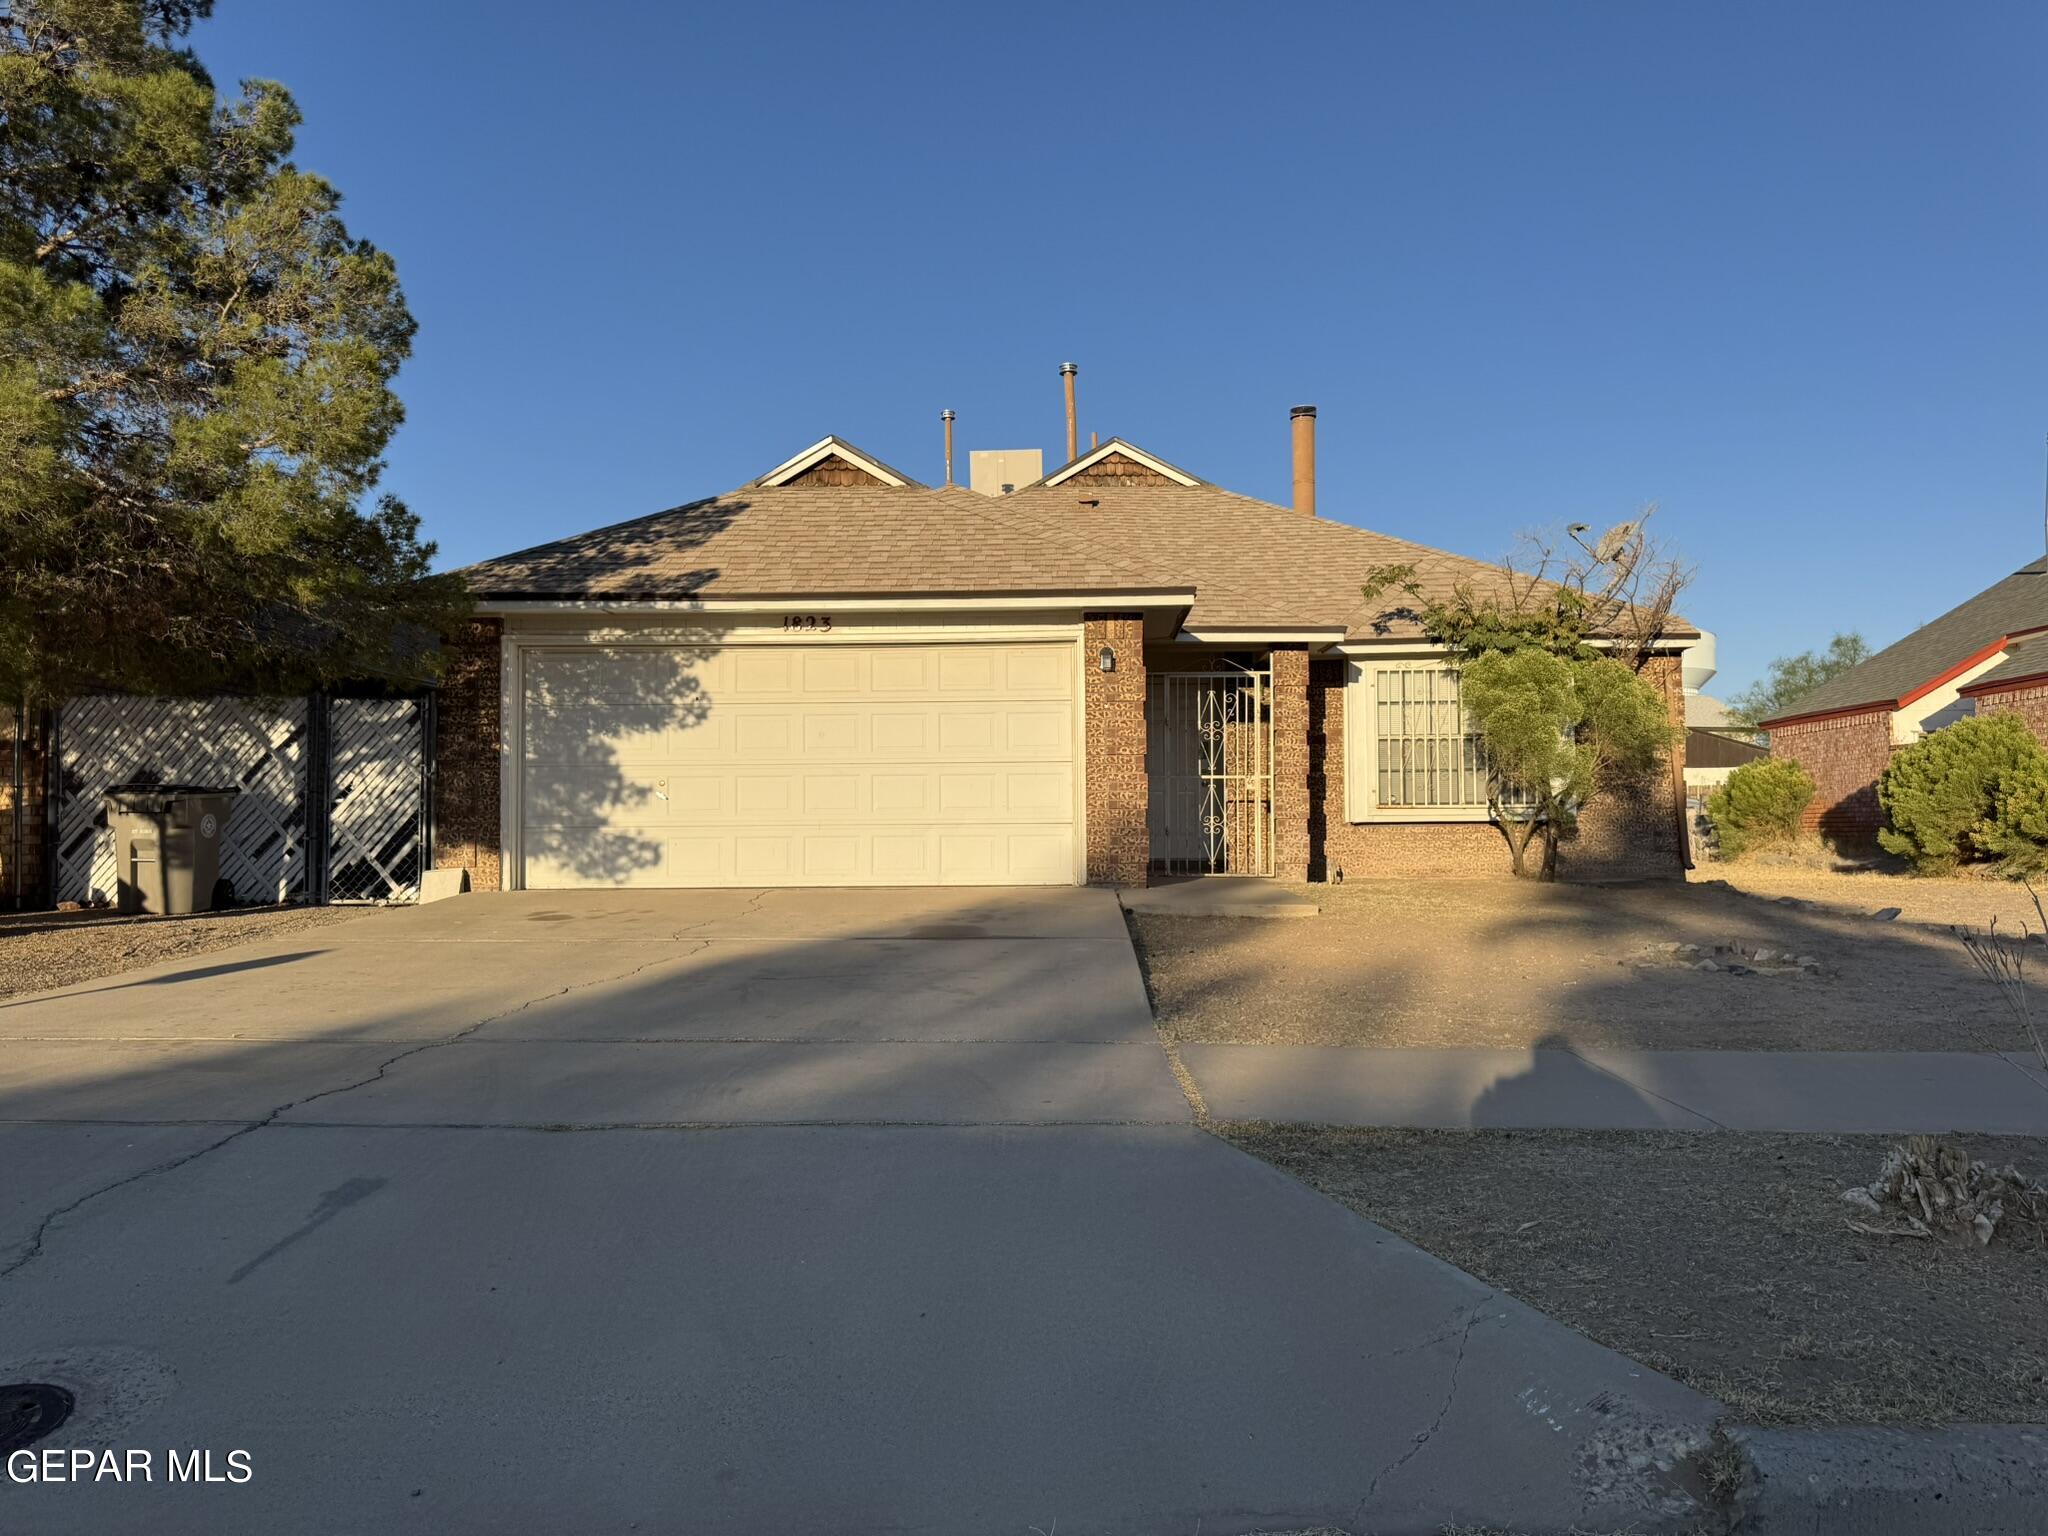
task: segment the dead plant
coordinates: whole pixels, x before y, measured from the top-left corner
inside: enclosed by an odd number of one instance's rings
[[[1983,932],[1960,926],[1953,930],[1977,969],[1987,979],[2032,1048],[2043,1071],[2048,1073],[2048,1043],[2031,1013],[2029,990],[2025,975],[2025,947],[2036,935],[2022,921],[2018,937],[1999,933],[1995,916]],[[2041,897],[2030,882],[2021,881],[2035,907],[2043,936],[2048,936],[2048,910],[2044,910]]]
[[[1849,1221],[1851,1230],[1876,1236],[1973,1238],[1979,1245],[1989,1245],[2003,1223],[2023,1224],[2039,1233],[2048,1232],[2048,1188],[2009,1165],[1995,1169],[1971,1156],[1957,1143],[1925,1135],[1911,1137],[1889,1149],[1876,1179],[1870,1185],[1846,1190],[1842,1199],[1885,1224]]]

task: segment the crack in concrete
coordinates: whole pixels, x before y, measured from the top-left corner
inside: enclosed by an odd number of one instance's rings
[[[672,942],[681,942],[685,936],[714,923],[738,920],[756,914],[763,903],[773,892],[772,888],[761,888],[736,912],[728,914],[718,914],[678,928],[671,933],[670,938]]]
[[[1696,1118],[1722,1131],[1733,1131],[1735,1128],[1693,1107],[1638,1083],[1619,1072],[1583,1055],[1577,1050],[1567,1046],[1556,1047],[1591,1069],[1604,1075],[1635,1092],[1657,1100]]]
[[[2015,1059],[2024,1053],[2000,1051],[1993,1051],[1996,1056],[2044,1094],[2048,1093],[2048,1073],[2048,1062],[2044,1062],[2040,1072],[2022,1059]]]
[[[239,1124],[234,1130],[207,1145],[99,1186],[42,1216],[21,1253],[0,1269],[0,1280],[7,1280],[43,1254],[53,1224],[105,1195],[148,1178],[174,1171],[277,1121],[283,1115],[306,1104],[346,1093],[383,1079],[392,1066],[421,1053],[459,1043],[489,1025],[580,990],[624,980],[676,957],[646,961],[613,975],[567,985],[477,1021],[449,1035],[410,1046],[381,1061],[372,1073],[357,1080],[309,1094],[276,1106],[257,1119]]]
[[[1450,1368],[1443,1400],[1430,1423],[1394,1461],[1375,1473],[1350,1518],[1354,1523],[1375,1497],[1383,1480],[1397,1472],[1421,1452],[1445,1422],[1457,1392],[1462,1365],[1467,1353],[1472,1332],[1486,1316],[1485,1308],[1476,1308],[1457,1333],[1458,1348]]]

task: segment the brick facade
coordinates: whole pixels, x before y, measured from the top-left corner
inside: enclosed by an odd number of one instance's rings
[[[434,868],[467,868],[472,890],[500,890],[501,658],[502,622],[494,618],[472,621],[445,645],[446,669],[436,704],[436,768],[434,780]]]
[[[1150,850],[1148,811],[1146,692],[1147,678],[1141,614],[1104,613],[1084,615],[1084,669],[1086,877],[1090,884],[1141,885],[1147,884]],[[1116,654],[1116,670],[1102,672],[1098,656],[1106,646]]]
[[[1487,822],[1353,823],[1346,816],[1344,772],[1346,661],[1315,660],[1309,668],[1308,715],[1309,856],[1306,879],[1319,880],[1394,878],[1512,878],[1507,845],[1499,829]],[[1677,876],[1686,866],[1681,830],[1683,743],[1641,783],[1601,796],[1582,819],[1579,836],[1561,846],[1558,867],[1562,878],[1601,879]],[[1679,660],[1674,657],[1654,657],[1643,673],[1664,694],[1673,721],[1683,720],[1683,698]]]
[[[1662,694],[1675,737],[1673,746],[1643,780],[1608,788],[1581,817],[1578,837],[1560,849],[1560,872],[1565,878],[1620,879],[1681,875],[1687,864],[1687,843],[1684,825],[1684,706],[1681,659],[1675,656],[1654,656],[1645,663],[1639,674]]]
[[[1873,841],[1882,819],[1875,786],[1892,753],[1890,711],[1882,705],[1861,712],[1812,719],[1773,728],[1769,733],[1772,758],[1796,760],[1815,781],[1816,795],[1802,818],[1802,828],[1844,844],[1866,844]]]
[[[1272,782],[1274,877],[1292,881],[1309,881],[1314,860],[1312,829],[1314,799],[1311,786],[1318,769],[1310,751],[1312,670],[1306,651],[1299,648],[1276,648],[1271,654],[1272,688]]]
[[[2014,686],[1990,688],[1971,694],[1978,715],[2012,713],[2020,715],[2037,739],[2048,745],[2048,678],[2016,679]]]

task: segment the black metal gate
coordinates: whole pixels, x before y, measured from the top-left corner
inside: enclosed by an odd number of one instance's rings
[[[1236,667],[1204,673],[1153,673],[1148,680],[1148,817],[1153,868],[1167,874],[1272,875],[1272,682],[1269,668]]]
[[[404,902],[416,899],[430,844],[433,695],[354,697],[322,693],[295,698],[94,696],[70,701],[59,711],[52,753],[50,816],[57,900],[110,900],[114,885],[113,856],[100,799],[108,785],[130,781],[217,783],[237,788],[222,846],[221,868],[238,902]]]

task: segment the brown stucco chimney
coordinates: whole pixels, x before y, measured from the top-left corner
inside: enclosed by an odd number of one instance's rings
[[[1070,463],[1078,457],[1078,423],[1076,403],[1076,384],[1077,364],[1072,361],[1061,363],[1059,371],[1063,379],[1064,387],[1066,418],[1066,462]]]
[[[955,484],[954,473],[954,430],[955,412],[949,408],[941,411],[944,431],[944,450],[945,486],[951,487]]]
[[[1291,411],[1292,447],[1293,504],[1296,510],[1312,516],[1316,513],[1316,424],[1317,408],[1313,405],[1297,405]]]

